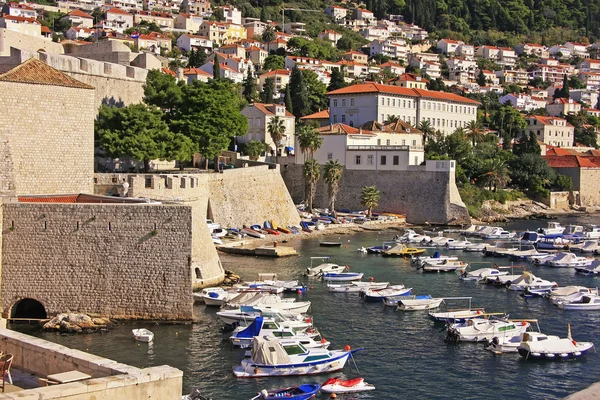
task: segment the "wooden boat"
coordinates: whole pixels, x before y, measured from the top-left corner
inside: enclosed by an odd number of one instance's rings
[[[304,274],[309,277],[320,277],[323,273],[330,272],[342,272],[348,269],[348,266],[341,266],[337,264],[325,262],[313,267],[314,260],[320,260],[325,261],[330,259],[330,256],[325,256],[323,257],[311,257],[311,266],[307,268]]]
[[[322,247],[341,247],[342,243],[340,242],[334,242],[324,241],[326,242],[321,242],[318,244]]]
[[[369,288],[360,293],[366,302],[382,302],[386,298],[390,297],[403,296],[410,296],[411,294],[412,288],[407,288],[403,285],[394,285],[383,289],[374,290]]]
[[[331,378],[326,380],[321,387],[321,391],[325,393],[354,393],[366,391],[370,391],[375,390],[375,386],[366,382],[365,382],[363,378],[358,378],[347,380],[343,380],[339,378]]]
[[[273,400],[284,399],[305,400],[315,398],[316,395],[321,385],[317,383],[309,383],[286,388],[270,390],[268,391],[264,389],[250,400]]]
[[[280,340],[276,338],[267,336],[256,336],[254,340],[251,357],[242,360],[240,365],[233,368],[234,375],[239,378],[254,378],[276,376],[309,375],[334,372],[343,369],[350,356],[355,352],[363,349],[352,350],[348,345],[344,350],[331,350],[320,348],[308,349],[296,340]]]
[[[141,329],[134,329],[132,330],[132,334],[135,340],[142,342],[144,342],[149,343],[153,341],[154,335],[150,330],[143,328],[139,328]]]
[[[294,232],[291,229],[283,227],[277,227],[277,229],[278,231],[283,233],[286,234],[291,234]]]
[[[449,323],[461,323],[466,321],[470,319],[483,318],[485,311],[482,307],[478,309],[468,309],[456,310],[440,312],[429,312],[429,317],[436,322]]]
[[[270,234],[275,235],[280,235],[280,232],[276,230],[269,228],[264,228],[265,231]]]

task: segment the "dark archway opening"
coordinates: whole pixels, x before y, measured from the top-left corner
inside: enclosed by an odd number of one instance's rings
[[[20,300],[14,304],[11,310],[10,318],[39,319],[47,319],[47,313],[44,306],[38,301],[34,299],[28,298]]]

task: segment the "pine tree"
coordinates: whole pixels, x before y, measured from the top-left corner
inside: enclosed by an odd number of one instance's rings
[[[304,82],[304,78],[301,70],[297,66],[292,69],[290,80],[290,91],[292,95],[293,114],[298,118],[308,114],[309,108],[309,101],[308,90]]]
[[[274,80],[273,78],[266,78],[263,87],[263,89],[260,96],[261,100],[262,103],[269,104],[273,103],[274,91],[275,91]]]
[[[219,56],[215,54],[215,56],[213,60],[213,79],[215,80],[219,80],[221,77],[221,72],[220,67]]]
[[[328,91],[331,91],[339,89],[348,86],[344,78],[344,73],[338,68],[333,68],[331,73],[331,77],[329,85],[327,88]]]
[[[477,78],[477,82],[479,86],[486,86],[486,79],[482,69],[480,69],[479,74]]]
[[[293,111],[293,106],[291,94],[290,86],[289,84],[285,86],[285,94],[284,99],[286,110],[290,112],[291,114]]]
[[[264,5],[261,7],[260,20],[261,22],[266,23],[267,23],[267,15],[265,6]]]
[[[563,85],[562,92],[563,96],[562,97],[567,99],[570,98],[570,92],[568,82],[568,77],[566,73],[565,73],[563,77]]]
[[[249,103],[253,103],[258,98],[258,93],[256,85],[256,81],[254,77],[251,69],[248,69],[248,72],[243,84],[243,94],[245,98]]]

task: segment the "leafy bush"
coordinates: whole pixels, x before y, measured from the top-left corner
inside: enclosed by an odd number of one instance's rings
[[[465,185],[464,187],[460,187],[459,190],[460,195],[468,210],[471,217],[478,218],[481,214],[481,207],[484,201],[493,200],[505,205],[506,201],[514,201],[527,198],[527,196],[522,192],[518,190],[498,190],[495,192],[472,185]]]

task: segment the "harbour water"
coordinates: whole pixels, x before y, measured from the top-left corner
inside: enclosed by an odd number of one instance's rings
[[[326,339],[332,342],[331,348],[342,348],[346,345],[366,348],[355,356],[356,366],[351,362],[340,375],[350,378],[360,376],[377,387],[377,391],[343,396],[344,399],[506,399],[558,399],[600,380],[600,354],[592,353],[585,359],[565,362],[528,362],[515,354],[496,355],[483,350],[483,344],[445,344],[443,326],[434,325],[425,311],[411,312],[395,311],[378,303],[364,303],[357,294],[330,294],[324,282],[304,280],[310,289],[303,295],[294,295],[311,301],[315,324]],[[341,248],[319,248],[319,238],[303,240],[296,246],[301,256],[274,260],[222,254],[223,265],[247,279],[255,279],[258,272],[277,272],[280,279],[302,279],[301,274],[310,263],[310,256],[332,256],[331,262],[350,266],[351,271],[364,272],[366,277],[412,287],[415,294],[430,294],[435,297],[473,296],[473,306],[484,307],[489,312],[508,312],[511,318],[537,318],[543,333],[565,336],[570,322],[574,340],[591,341],[600,347],[600,311],[581,312],[560,310],[543,298],[524,299],[516,292],[472,282],[459,281],[457,274],[423,274],[406,260],[357,253],[357,247],[376,245],[398,233],[390,231],[338,235],[325,239],[344,242]],[[34,331],[28,326],[12,327],[62,344],[140,367],[168,364],[184,371],[184,393],[199,387],[203,394],[214,399],[249,399],[262,389],[325,380],[328,376],[275,378],[252,380],[235,379],[230,369],[243,358],[243,350],[232,349],[225,335],[220,332],[222,325],[215,314],[216,310],[197,304],[195,311],[202,323],[191,325],[155,325],[144,323],[125,323],[108,333],[83,335],[62,335]],[[513,264],[522,265],[538,276],[558,282],[561,286],[572,285],[599,286],[600,277],[579,276],[571,269],[531,266],[526,262]],[[480,254],[443,251],[456,254],[462,261],[474,263],[471,270],[491,264],[511,265],[508,259],[484,257]],[[151,346],[131,340],[131,328],[145,327],[156,333],[154,342]],[[545,226],[545,221],[519,221],[510,224],[505,228],[522,230]],[[562,223],[600,223],[598,216],[560,219]]]

